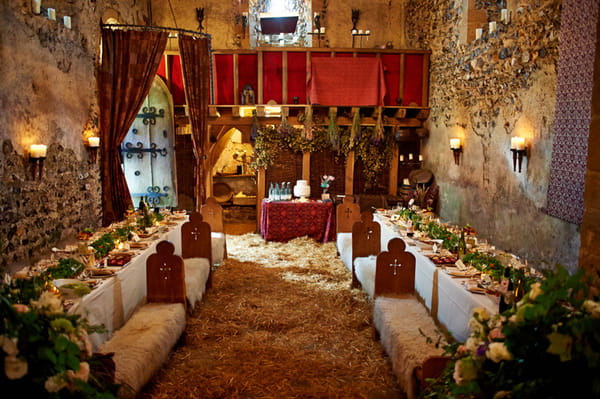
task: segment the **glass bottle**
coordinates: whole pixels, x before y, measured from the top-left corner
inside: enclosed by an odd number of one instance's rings
[[[513,285],[512,281],[510,277],[510,267],[506,267],[504,270],[504,275],[501,282],[501,293],[499,305],[499,312],[502,313],[511,307],[511,298],[513,289]]]

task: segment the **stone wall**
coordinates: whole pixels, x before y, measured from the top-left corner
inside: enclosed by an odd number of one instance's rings
[[[462,224],[470,223],[481,235],[501,248],[519,255],[540,267],[551,267],[558,262],[573,270],[577,268],[580,240],[578,226],[547,216],[545,209],[552,144],[552,128],[555,111],[556,71],[560,22],[560,1],[535,1],[509,2],[512,19],[509,24],[500,24],[500,9],[508,6],[504,0],[485,1],[488,22],[497,21],[498,31],[490,34],[485,24],[482,39],[466,41],[460,30],[469,22],[469,5],[476,7],[480,2],[444,0],[408,1],[406,34],[409,47],[432,49],[430,81],[431,93],[430,99],[431,111],[429,122],[430,136],[424,143],[425,166],[432,170],[440,186],[442,219]],[[530,147],[521,173],[513,171],[510,139],[512,135],[525,136]],[[451,137],[460,137],[464,145],[459,166],[455,165],[449,147]]]
[[[30,1],[8,0],[0,3],[0,73],[2,80],[0,87],[0,140],[2,147],[0,154],[0,268],[13,269],[47,255],[52,247],[72,237],[79,229],[99,226],[101,209],[98,165],[91,164],[84,144],[85,131],[97,131],[98,105],[97,96],[96,67],[99,59],[100,25],[103,16],[108,13],[119,18],[121,23],[143,24],[147,8],[146,2],[139,0],[102,0],[79,2],[68,0],[44,0],[43,7],[54,7],[59,21],[65,15],[72,16],[72,29],[67,29],[63,24],[32,13]],[[32,181],[27,157],[27,148],[34,143],[48,145],[48,155],[44,167],[44,178],[40,181]]]

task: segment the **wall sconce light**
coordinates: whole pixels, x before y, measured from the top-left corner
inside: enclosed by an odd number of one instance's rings
[[[517,165],[518,167],[518,172],[521,173],[522,167],[522,162],[523,158],[526,154],[527,149],[525,143],[525,138],[517,136],[513,136],[511,139],[511,147],[510,149],[512,153],[513,157],[513,171],[517,171]]]
[[[32,144],[29,149],[29,159],[31,166],[32,179],[36,181],[36,175],[38,176],[38,180],[41,180],[43,173],[43,164],[47,154],[47,146],[39,144]]]
[[[462,148],[461,139],[459,138],[453,138],[451,139],[450,140],[450,148],[453,152],[454,160],[455,164],[458,165],[460,164],[460,153],[462,152]]]
[[[88,138],[88,144],[87,146],[90,157],[90,162],[92,163],[96,163],[98,149],[99,149],[100,142],[100,138],[96,136],[92,136]]]

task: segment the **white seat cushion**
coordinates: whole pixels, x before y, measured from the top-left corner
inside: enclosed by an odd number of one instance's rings
[[[374,293],[375,276],[376,264],[376,259],[377,259],[375,255],[372,255],[368,257],[359,257],[354,260],[354,268],[357,280],[359,281],[364,291],[371,297],[373,297]]]
[[[220,232],[211,232],[212,261],[214,265],[218,265],[222,263],[224,257],[225,251],[225,242],[226,238],[224,233]]]
[[[201,300],[206,288],[206,283],[208,279],[210,271],[210,265],[207,258],[188,258],[184,260],[186,294],[191,307],[194,308],[197,302]]]
[[[144,305],[134,313],[122,328],[115,332],[112,338],[100,347],[99,353],[114,353],[113,359],[115,363],[115,382],[122,385],[118,396],[122,398],[133,398],[162,366],[167,359],[170,352],[185,329],[186,321],[186,312],[182,303],[167,304],[163,303],[152,303]]]
[[[336,241],[336,245],[341,259],[347,268],[351,271],[352,269],[352,233],[344,232],[337,234]]]
[[[416,394],[416,385],[413,375],[415,368],[420,366],[428,358],[432,356],[440,356],[444,353],[442,347],[445,341],[441,343],[440,347],[436,348],[433,343],[427,343],[426,336],[436,341],[439,334],[436,325],[425,307],[415,297],[399,298],[377,297],[374,302],[373,319],[375,327],[379,333],[382,346],[392,361],[393,369],[398,378],[400,385],[405,388],[409,399],[414,398]],[[420,333],[419,329],[423,332],[424,336]]]

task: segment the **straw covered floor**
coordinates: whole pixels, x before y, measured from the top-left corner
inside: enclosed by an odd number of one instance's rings
[[[184,338],[165,365],[141,394],[144,399],[208,398],[402,398],[389,361],[375,335],[372,323],[372,303],[359,289],[349,289],[351,276],[336,254],[335,243],[320,244],[307,238],[300,238],[287,243],[266,242],[257,234],[227,235],[228,259],[213,272],[213,284],[188,320]]]

